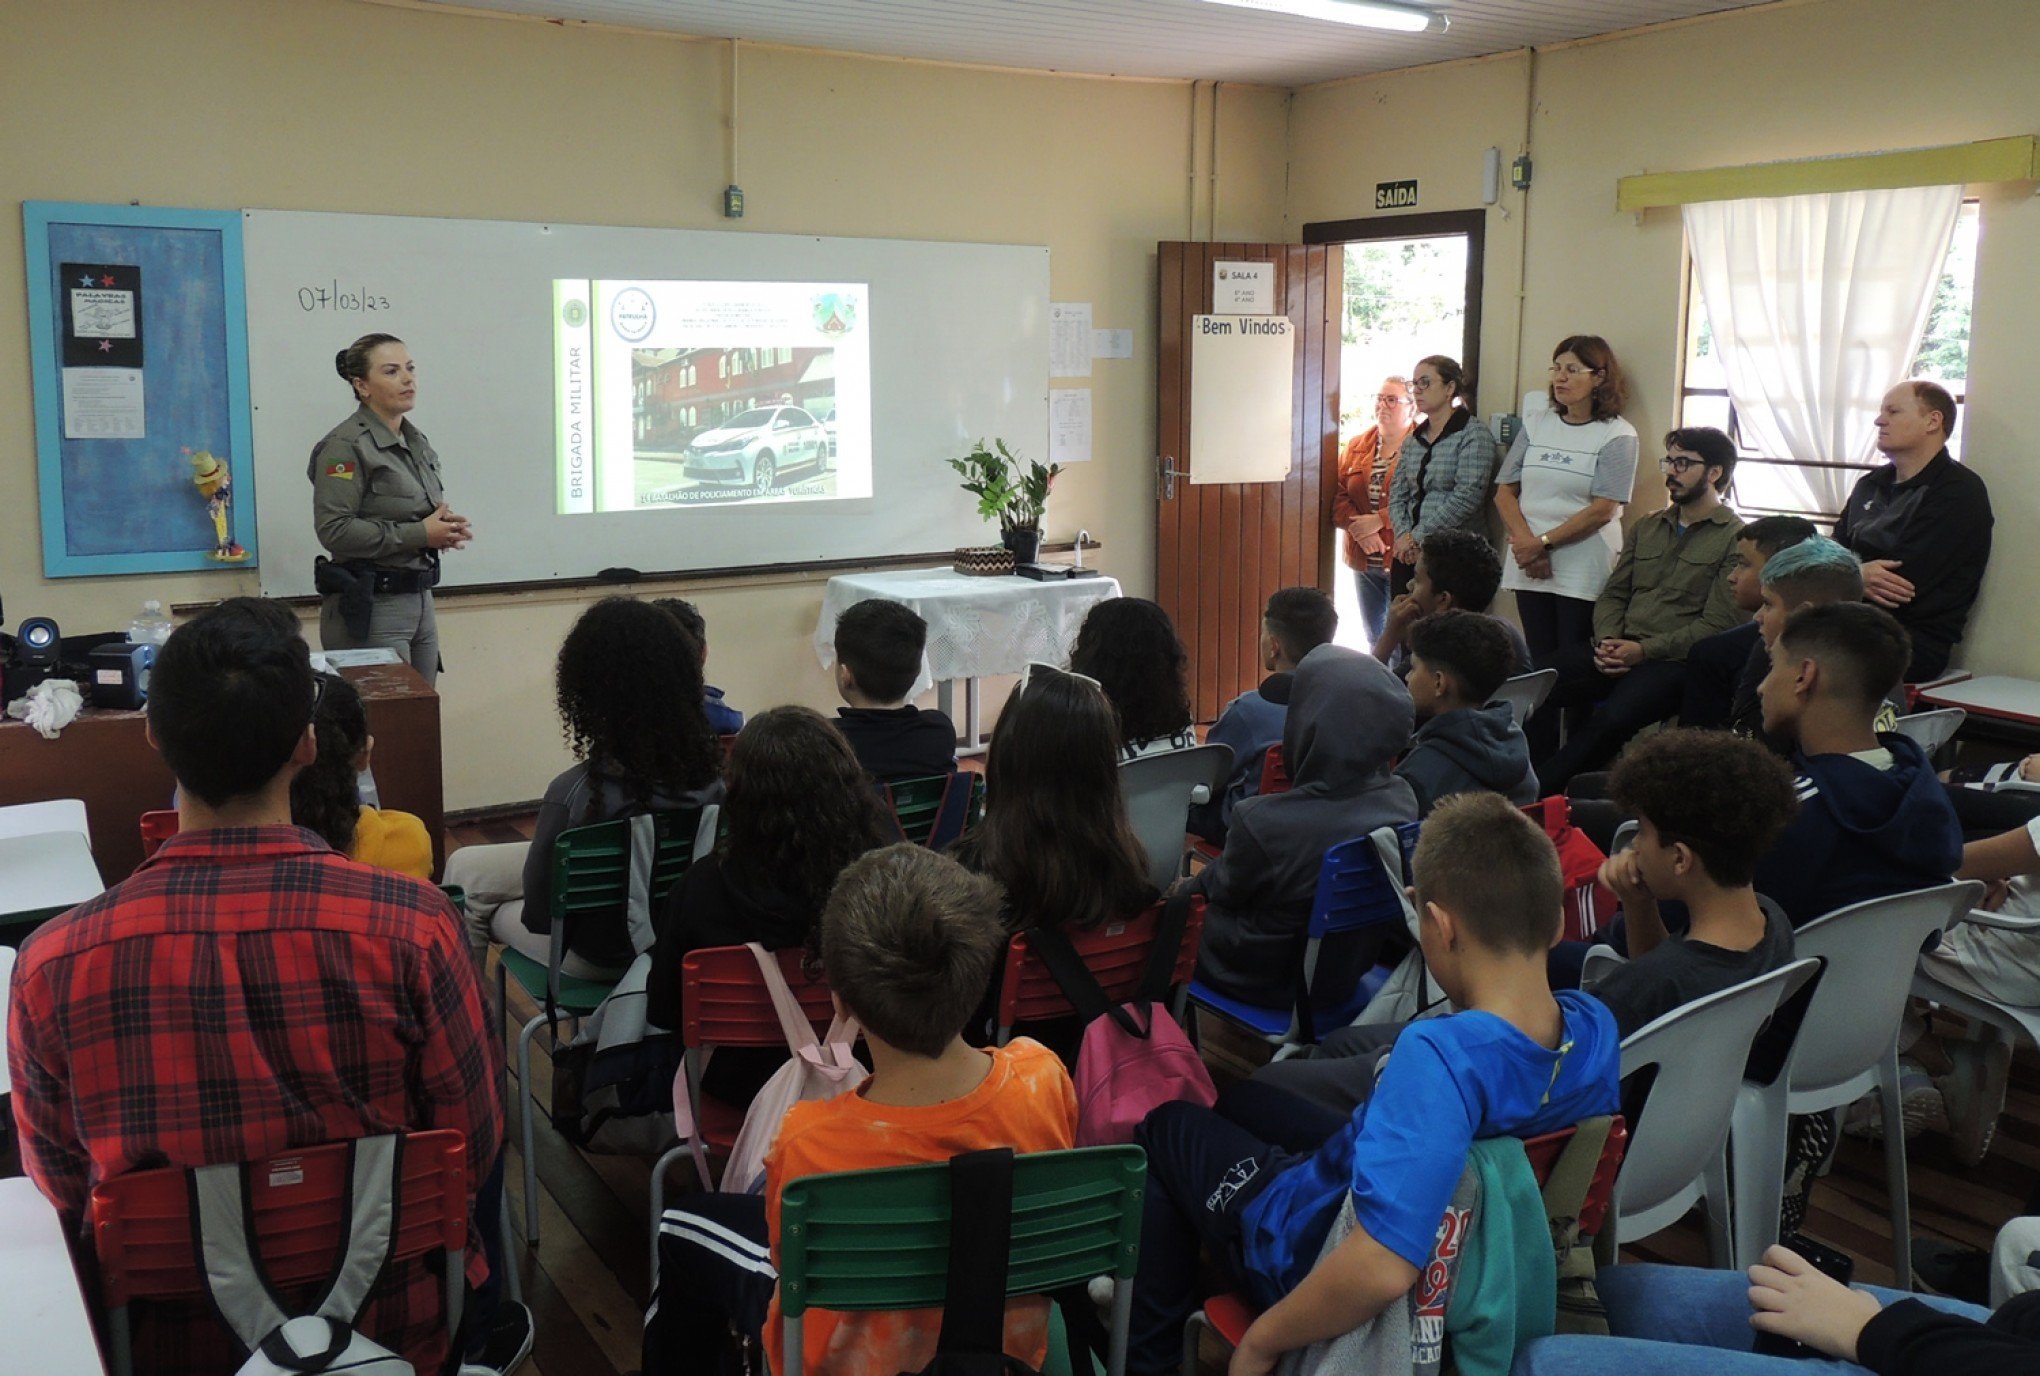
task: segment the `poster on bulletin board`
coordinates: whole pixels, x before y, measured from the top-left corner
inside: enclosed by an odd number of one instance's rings
[[[51,578],[251,566],[257,561],[240,217],[237,212],[26,202],[24,216],[45,576]]]

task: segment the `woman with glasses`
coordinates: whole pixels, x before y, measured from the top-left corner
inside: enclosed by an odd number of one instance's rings
[[[1397,533],[1390,523],[1388,494],[1395,480],[1401,450],[1416,418],[1409,381],[1393,376],[1383,380],[1373,400],[1375,424],[1351,438],[1341,451],[1333,497],[1333,520],[1344,535],[1342,546],[1345,564],[1354,571],[1369,644],[1380,635],[1390,596],[1389,564]]]
[[[1392,596],[1405,592],[1413,578],[1418,550],[1425,537],[1442,530],[1461,529],[1485,536],[1485,514],[1496,457],[1494,436],[1474,417],[1472,389],[1460,362],[1441,354],[1419,360],[1408,383],[1412,402],[1421,419],[1405,445],[1409,461],[1397,466],[1387,508],[1394,537],[1389,589]]]
[[[1502,586],[1516,593],[1518,612],[1529,647],[1539,662],[1560,647],[1593,640],[1593,609],[1620,549],[1621,529],[1616,520],[1633,493],[1638,454],[1638,433],[1621,415],[1627,388],[1613,349],[1599,336],[1570,336],[1554,350],[1547,391],[1524,396],[1523,424],[1502,464],[1495,497],[1509,545]]]

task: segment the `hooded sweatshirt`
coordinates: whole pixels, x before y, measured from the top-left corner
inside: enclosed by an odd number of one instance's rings
[[[1197,975],[1218,992],[1262,1006],[1288,1006],[1294,995],[1318,873],[1329,847],[1417,817],[1416,798],[1409,785],[1389,772],[1392,758],[1408,740],[1414,714],[1406,689],[1385,666],[1370,656],[1332,644],[1312,650],[1296,669],[1281,743],[1292,786],[1288,792],[1244,799],[1236,806],[1223,853],[1190,883],[1209,900]],[[1350,994],[1321,959],[1318,1003],[1332,1007]]]
[[[1440,798],[1461,792],[1493,791],[1522,807],[1538,800],[1539,783],[1531,765],[1527,741],[1507,703],[1444,712],[1423,723],[1395,772],[1413,788],[1421,815],[1426,815]]]
[[[1946,883],[1963,862],[1963,833],[1945,791],[1918,744],[1898,734],[1879,734],[1878,741],[1894,760],[1888,771],[1849,754],[1798,755],[1794,760],[1799,810],[1779,840],[1757,865],[1754,888],[1783,908],[1795,929],[1836,909],[1873,898]]]

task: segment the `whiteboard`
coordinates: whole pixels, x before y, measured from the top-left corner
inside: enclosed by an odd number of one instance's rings
[[[261,585],[268,595],[308,595],[318,546],[312,527],[308,465],[313,446],[354,408],[347,386],[334,374],[334,354],[364,332],[401,336],[420,368],[418,407],[410,416],[439,453],[449,504],[474,523],[474,543],[444,558],[445,586],[584,577],[609,567],[680,571],[926,552],[997,540],[943,461],[994,435],[1027,457],[1047,458],[1049,260],[1046,247],[252,210],[244,212],[256,519],[262,542]],[[566,278],[861,282],[869,285],[872,387],[873,496],[805,504],[555,515],[553,280]]]

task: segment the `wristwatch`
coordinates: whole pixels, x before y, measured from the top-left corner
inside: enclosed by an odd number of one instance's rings
[[[1553,544],[1548,534],[1539,537],[1542,550],[1547,554],[1551,553],[1553,549]]]

